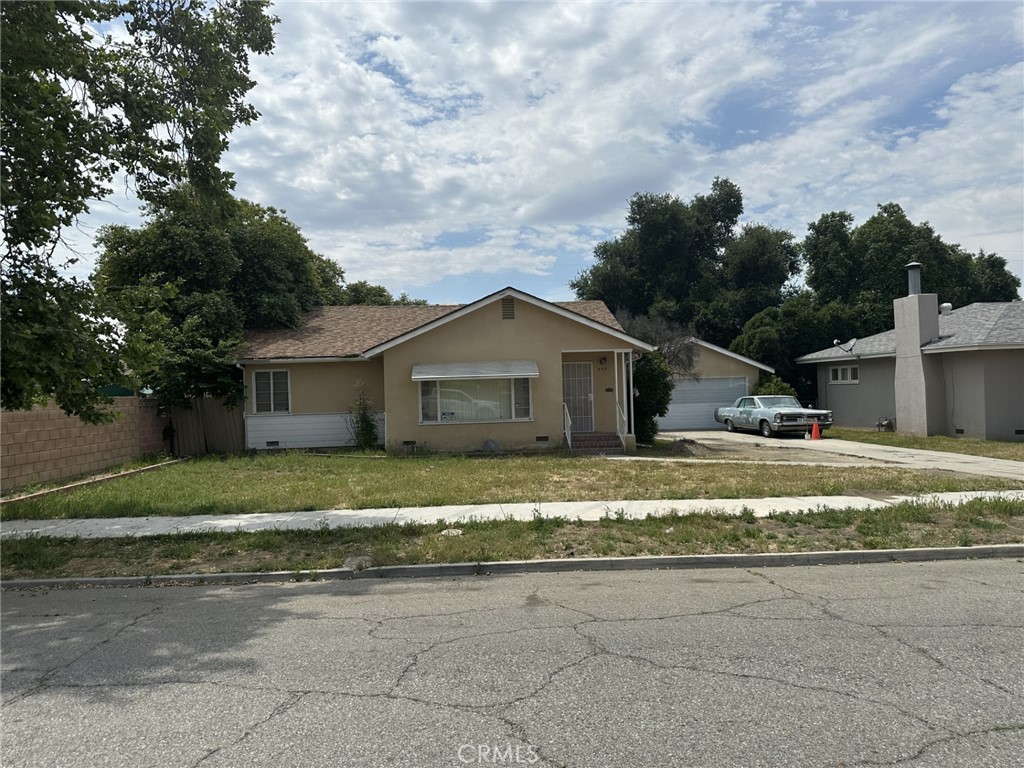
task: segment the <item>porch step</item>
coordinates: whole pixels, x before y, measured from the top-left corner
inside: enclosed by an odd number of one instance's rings
[[[622,443],[617,434],[613,433],[591,432],[587,433],[573,433],[571,454],[576,455],[620,455],[624,454]]]

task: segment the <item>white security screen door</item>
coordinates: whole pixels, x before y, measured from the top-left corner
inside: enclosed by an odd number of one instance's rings
[[[568,410],[572,423],[572,432],[592,432],[594,428],[593,407],[593,397],[592,364],[588,362],[568,362],[563,364],[563,400]]]

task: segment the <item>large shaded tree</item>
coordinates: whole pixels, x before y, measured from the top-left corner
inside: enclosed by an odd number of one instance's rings
[[[104,227],[97,240],[102,249],[94,281],[101,296],[106,299],[140,349],[150,349],[154,356],[131,361],[145,386],[152,388],[162,402],[176,406],[206,395],[236,400],[242,396],[241,383],[234,365],[245,329],[295,327],[304,313],[318,305],[344,303],[343,271],[332,261],[310,249],[297,227],[280,211],[243,200],[222,205],[214,217],[191,186],[176,189],[169,205],[152,209],[146,225],[133,229],[122,226]],[[163,319],[154,319],[153,310]]]
[[[689,203],[669,194],[638,193],[629,202],[626,230],[618,238],[598,244],[593,253],[597,263],[569,283],[580,299],[602,299],[614,313],[623,309],[634,315],[655,315],[688,327],[708,294],[715,291],[715,272],[743,209],[742,195],[738,187],[727,179],[715,179],[709,195],[697,195]]]
[[[822,302],[837,300],[850,304],[862,303],[870,311],[861,333],[874,333],[892,325],[892,300],[906,294],[907,286],[905,265],[913,260],[922,264],[922,290],[936,294],[956,307],[979,301],[1009,301],[1017,299],[1020,281],[1006,269],[1006,261],[994,254],[979,253],[975,258],[956,244],[946,243],[927,222],[914,225],[897,203],[879,205],[876,214],[856,228],[849,212],[829,212],[810,225],[802,247],[807,264],[807,284]]]
[[[659,317],[682,327],[693,327],[702,338],[725,347],[741,330],[744,322],[754,313],[782,301],[784,285],[800,270],[799,252],[791,233],[750,223],[737,233],[738,220],[743,211],[742,192],[729,179],[715,179],[709,194],[696,196],[688,203],[672,195],[637,194],[630,200],[626,231],[614,240],[602,242],[595,249],[596,264],[569,283],[580,299],[602,299],[614,312],[625,310],[635,316]]]
[[[2,256],[2,341],[4,352],[0,398],[4,407],[20,409],[52,396],[65,411],[93,421],[104,419],[99,388],[118,372],[117,351],[86,284],[63,276],[70,257],[59,257],[62,232],[95,202],[110,193],[114,179],[123,174],[143,201],[160,204],[173,187],[186,179],[216,207],[232,184],[218,164],[233,127],[253,121],[258,113],[244,98],[254,84],[249,75],[249,55],[272,50],[274,22],[264,0],[221,0],[210,5],[200,0],[41,0],[0,3],[0,89],[3,93],[0,214],[4,238]],[[120,26],[123,33],[104,35],[95,30]]]

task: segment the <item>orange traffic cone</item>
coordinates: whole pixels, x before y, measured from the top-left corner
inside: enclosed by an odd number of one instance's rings
[[[811,436],[811,440],[821,440],[821,435],[819,427],[817,421],[813,425]]]

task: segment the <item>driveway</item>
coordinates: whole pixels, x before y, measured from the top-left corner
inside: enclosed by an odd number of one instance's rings
[[[730,433],[723,429],[719,431],[694,431],[662,433],[662,437],[694,440],[726,456],[741,454],[745,458],[833,463],[837,461],[900,466],[912,469],[927,469],[998,478],[1024,483],[1024,463],[1009,460],[855,442],[826,437],[816,441],[787,436],[766,439],[753,433]]]
[[[822,567],[554,574],[427,580],[364,581],[257,586],[5,592],[2,603],[3,765],[8,766],[226,766],[375,766],[431,768],[518,764],[572,768],[869,765],[1018,767],[1024,744],[1024,565],[1008,560]]]

